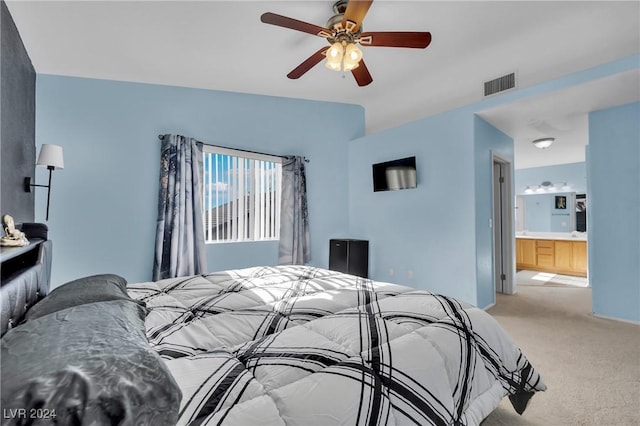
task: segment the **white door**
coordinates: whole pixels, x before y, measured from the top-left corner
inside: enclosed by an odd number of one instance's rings
[[[511,165],[509,161],[493,153],[493,237],[494,245],[493,250],[495,291],[501,293],[513,294],[515,290],[513,282],[515,267],[513,247],[515,242],[512,234],[513,224],[513,207]]]

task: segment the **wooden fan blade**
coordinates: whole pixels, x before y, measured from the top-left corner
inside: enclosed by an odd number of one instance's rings
[[[374,0],[349,0],[343,17],[342,26],[343,28],[352,33],[356,33],[359,29],[373,1]]]
[[[363,60],[361,60],[358,67],[351,71],[356,81],[359,86],[365,86],[369,84],[373,81],[372,77]]]
[[[325,53],[329,46],[325,46],[316,52],[304,61],[289,73],[287,77],[291,79],[297,79],[299,78],[313,67],[323,60],[325,57]]]
[[[431,32],[367,32],[361,34],[359,44],[366,46],[398,47],[413,48],[426,48],[431,42]]]
[[[265,23],[291,29],[326,38],[332,36],[332,31],[326,28],[305,22],[273,13],[269,12],[262,14],[260,20]]]

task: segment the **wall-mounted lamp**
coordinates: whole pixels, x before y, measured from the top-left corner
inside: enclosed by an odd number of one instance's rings
[[[551,146],[555,140],[555,138],[552,138],[549,137],[545,138],[537,139],[533,141],[532,140],[533,145],[537,148],[541,149],[545,149]]]
[[[55,169],[64,169],[63,150],[61,146],[52,144],[43,144],[40,151],[36,164],[39,165],[46,166],[49,171],[49,181],[48,185],[31,184],[31,177],[25,177],[24,182],[24,190],[27,192],[31,192],[31,186],[40,187],[44,187],[48,188],[46,214],[46,220],[48,220],[51,187],[52,171]]]

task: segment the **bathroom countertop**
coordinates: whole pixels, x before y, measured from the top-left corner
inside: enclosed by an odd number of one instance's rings
[[[587,234],[580,232],[573,233],[553,232],[516,232],[516,238],[527,239],[538,239],[557,240],[580,241],[587,241]]]

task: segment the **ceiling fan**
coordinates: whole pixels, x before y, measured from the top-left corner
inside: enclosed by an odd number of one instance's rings
[[[335,15],[329,18],[325,28],[295,19],[269,12],[263,14],[260,20],[264,23],[292,29],[325,38],[331,46],[322,47],[290,72],[287,77],[291,79],[298,79],[313,67],[326,58],[326,67],[336,71],[351,71],[358,85],[363,86],[370,84],[373,80],[362,58],[362,52],[356,45],[369,46],[415,48],[425,48],[431,43],[431,34],[427,32],[362,32],[362,23],[371,5],[374,0],[337,0],[333,6]]]

